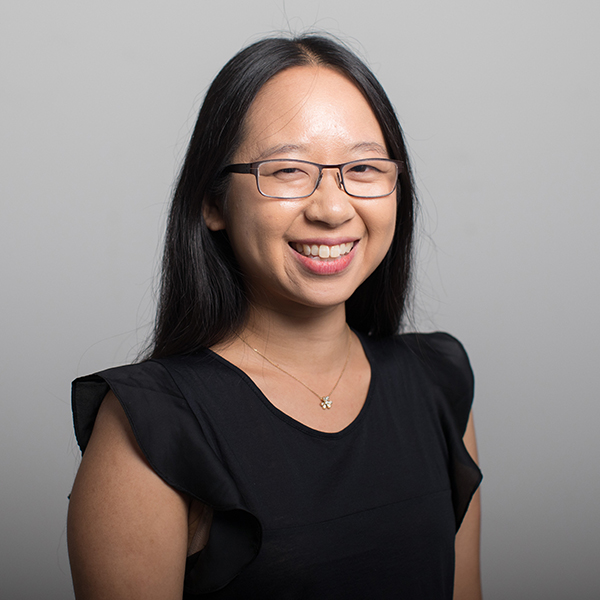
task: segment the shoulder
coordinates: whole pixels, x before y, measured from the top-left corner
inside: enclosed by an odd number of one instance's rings
[[[89,441],[98,411],[103,400],[109,391],[113,392],[133,426],[133,413],[147,413],[149,417],[161,406],[180,405],[183,397],[163,361],[149,360],[144,362],[111,368],[75,379],[72,384],[72,403],[75,431],[78,442],[83,452]]]
[[[100,407],[105,397],[112,401],[112,415],[120,415],[121,423],[129,426],[137,447],[153,471],[172,488],[215,509],[209,540],[202,558],[188,563],[196,583],[187,583],[203,592],[220,588],[238,573],[242,567],[253,559],[260,548],[262,532],[260,523],[250,510],[215,442],[210,419],[192,401],[191,396],[205,396],[219,364],[209,352],[191,356],[172,357],[113,368],[76,379],[73,383],[72,403],[76,437],[82,452],[86,452]],[[124,411],[120,412],[113,399],[118,401]],[[206,387],[197,391],[199,381]]]
[[[215,457],[215,447],[205,422],[190,404],[189,395],[181,391],[181,371],[193,371],[195,364],[202,358],[192,357],[171,357],[166,359],[150,360],[139,363],[112,368],[77,379],[72,384],[72,404],[75,434],[81,450],[85,452],[93,431],[101,404],[110,391],[117,399],[126,417],[138,445],[151,466],[166,482],[180,490],[195,496],[193,472],[189,468],[190,454],[197,460],[207,461],[207,456]]]
[[[397,336],[398,341],[421,362],[437,384],[450,391],[464,395],[473,396],[474,378],[473,373],[467,352],[461,342],[451,335],[443,332],[408,334]]]
[[[472,404],[474,392],[474,377],[468,355],[462,343],[450,334],[443,332],[413,333],[401,334],[385,338],[361,338],[371,359],[391,377],[400,377],[411,380],[416,388],[423,390],[438,390],[444,404],[448,406],[458,419],[460,427],[464,430]]]
[[[375,360],[396,362],[402,360],[421,365],[440,383],[458,383],[464,385],[472,385],[473,375],[468,355],[462,343],[450,334],[443,332],[413,333],[400,334],[384,338],[374,338],[361,336],[361,340],[367,351]]]

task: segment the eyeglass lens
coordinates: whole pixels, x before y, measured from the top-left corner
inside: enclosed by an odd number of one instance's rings
[[[319,181],[319,166],[308,162],[279,160],[273,160],[261,163],[258,168],[257,179],[260,192],[266,196],[284,199],[300,198],[309,196],[315,191]],[[384,159],[367,159],[346,164],[342,168],[342,177],[344,188],[349,195],[366,198],[373,198],[387,196],[394,190],[397,181],[398,171],[397,163]]]

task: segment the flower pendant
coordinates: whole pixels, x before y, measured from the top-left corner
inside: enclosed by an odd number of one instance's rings
[[[332,401],[331,401],[329,396],[322,396],[321,399],[320,405],[322,409],[330,409],[332,405]]]

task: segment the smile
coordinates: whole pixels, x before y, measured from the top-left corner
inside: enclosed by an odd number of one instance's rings
[[[321,244],[321,245],[314,244],[312,245],[297,243],[291,243],[292,246],[298,253],[308,257],[315,258],[326,259],[331,258],[335,259],[348,254],[354,246],[354,242],[349,242],[331,246]]]

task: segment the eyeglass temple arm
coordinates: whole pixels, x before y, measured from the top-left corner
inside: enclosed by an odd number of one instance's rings
[[[231,173],[229,172],[238,173],[256,173],[258,163],[251,163],[247,164],[233,164],[229,165],[223,169],[223,173]]]

